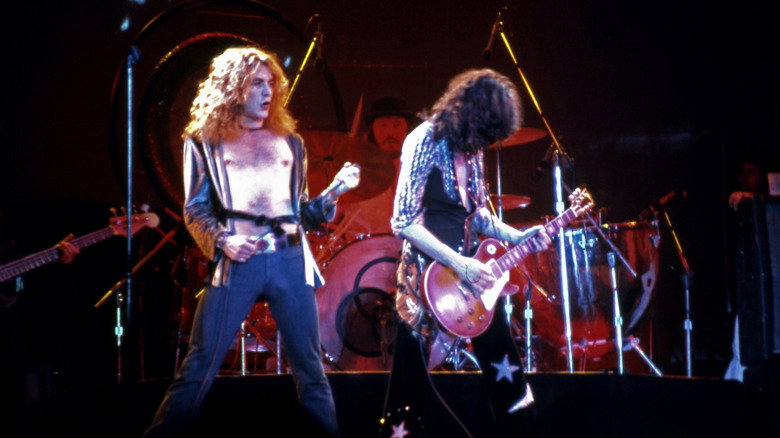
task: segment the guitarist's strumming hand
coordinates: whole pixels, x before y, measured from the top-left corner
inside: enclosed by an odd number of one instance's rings
[[[459,276],[473,287],[475,292],[480,294],[486,290],[492,288],[494,285],[496,280],[487,265],[477,259],[468,257],[462,257],[462,262],[457,264],[456,272]]]

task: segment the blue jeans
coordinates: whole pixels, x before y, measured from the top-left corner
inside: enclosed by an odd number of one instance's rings
[[[219,369],[225,355],[241,324],[256,301],[266,301],[279,330],[288,364],[293,376],[304,415],[322,429],[322,436],[339,436],[335,407],[330,387],[322,365],[318,315],[313,288],[305,283],[303,251],[299,245],[267,254],[254,255],[247,263],[234,263],[230,286],[224,287],[207,286],[196,309],[188,352],[156,413],[146,437],[187,435],[195,425],[198,413]]]

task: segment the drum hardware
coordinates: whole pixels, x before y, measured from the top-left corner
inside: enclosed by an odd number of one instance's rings
[[[497,142],[489,147],[493,149],[498,149],[504,147],[510,147],[530,143],[543,138],[547,136],[547,131],[536,128],[523,127],[519,129],[508,138],[500,142]]]
[[[503,27],[503,19],[500,12],[497,24],[497,30],[528,92],[530,97],[546,128],[546,132],[550,134],[552,143],[546,152],[545,157],[537,168],[537,175],[541,175],[543,163],[549,166],[549,157],[554,160],[555,189],[556,199],[556,212],[561,215],[565,209],[561,187],[560,156],[567,156],[543,113],[530,85],[518,63]],[[568,370],[573,373],[573,365],[571,335],[571,320],[569,308],[569,298],[567,278],[565,269],[566,265],[563,250],[564,241],[563,236],[564,231],[562,228],[559,232],[560,252],[560,266],[562,293],[565,318],[565,327],[567,346]],[[507,310],[511,309],[508,298]],[[539,178],[535,174],[534,181]],[[512,314],[508,310],[507,315]]]
[[[279,333],[275,323],[265,302],[258,302],[253,307],[249,314],[241,324],[238,334],[238,352],[240,359],[240,375],[246,375],[247,371],[247,352],[261,353],[271,352],[278,356],[278,353],[281,349]],[[281,373],[280,366],[282,363],[277,356],[277,373]],[[247,344],[247,339],[255,339],[254,347]],[[274,338],[277,340],[275,345],[270,340]]]
[[[649,366],[650,366],[654,373],[660,377],[662,376],[662,372],[657,368],[646,354],[639,345],[640,340],[633,336],[627,336],[628,345],[623,347],[624,351],[630,349],[634,349]]]
[[[355,212],[345,217],[335,230],[329,234],[328,232],[329,228],[326,227],[324,243],[315,255],[315,260],[317,264],[324,267],[327,261],[325,257],[334,255],[333,252],[339,249],[334,247],[335,244],[340,241],[350,225],[358,216],[361,210],[358,208]]]
[[[395,180],[395,168],[389,155],[377,152],[375,145],[359,137],[353,137],[346,133],[331,131],[311,131],[300,131],[306,148],[308,165],[307,172],[308,189],[310,193],[319,193],[327,187],[331,179],[346,162],[358,164],[364,177],[360,179],[358,186],[341,195],[338,202],[343,204],[363,201],[374,197],[385,191]]]
[[[524,316],[526,324],[526,371],[531,372],[534,367],[534,359],[532,345],[532,333],[531,324],[533,316],[533,310],[531,306],[531,294],[530,283],[529,286],[525,291],[526,299],[525,298],[526,306],[524,312]]]
[[[430,351],[428,355],[428,363],[427,368],[430,371],[448,364],[452,370],[457,371],[462,370],[469,361],[476,370],[481,370],[478,362],[469,349],[470,340],[466,338],[457,337],[443,330],[439,330],[430,346]]]
[[[506,195],[490,194],[491,202],[494,202],[498,204],[500,209],[502,210],[524,208],[529,206],[531,202],[531,198],[527,196],[517,195]]]
[[[659,210],[664,215],[664,220],[670,231],[675,244],[675,248],[684,272],[681,276],[684,289],[684,303],[685,319],[683,324],[686,340],[686,377],[692,378],[692,345],[691,341],[692,331],[692,325],[690,303],[690,283],[693,278],[694,274],[685,256],[677,234],[667,211],[664,207],[667,203],[677,195],[678,191],[675,190],[668,193],[650,205],[644,211],[640,213],[640,218],[652,215],[655,219],[656,229],[658,229],[658,218]],[[679,191],[679,197],[686,198],[686,191]]]
[[[463,369],[467,363],[471,363],[475,369],[481,371],[479,364],[476,358],[469,350],[467,344],[467,340],[463,338],[457,338],[451,350],[442,363],[451,364],[454,371],[459,371]]]
[[[614,320],[616,349],[618,360],[618,372],[621,376],[624,372],[623,355],[622,328],[622,317],[620,311],[620,307],[617,286],[617,278],[615,266],[615,254],[611,251],[607,253],[608,264],[610,268],[610,273],[613,295]]]
[[[566,230],[564,247],[567,255],[566,271],[572,299],[572,309],[571,318],[574,359],[597,358],[609,352],[615,352],[612,287],[606,253],[611,250],[605,240],[600,238],[596,228],[582,223]],[[659,266],[658,249],[654,242],[655,226],[646,222],[628,222],[616,224],[603,224],[600,228],[618,248],[640,275],[636,277],[622,264],[615,261],[615,265],[624,339],[638,328],[644,314],[652,301]],[[548,250],[529,255],[519,269],[528,280],[528,285],[518,284],[531,290],[531,299],[534,335],[544,341],[551,352],[559,352],[561,359],[568,360],[565,350],[563,311],[562,300],[557,291],[561,290],[558,259],[559,243],[555,242]],[[527,307],[526,303],[519,302],[529,298],[516,294],[516,306]],[[539,360],[543,356],[536,350],[534,359]],[[553,240],[560,239],[557,234]]]
[[[497,193],[491,196],[491,201],[495,200],[497,205],[497,215],[503,223],[504,200],[513,202],[509,208],[523,208],[530,205],[530,198],[518,195],[502,195],[502,183],[500,159],[500,152],[503,146],[514,146],[531,142],[546,136],[546,131],[532,128],[520,128],[509,138],[490,146],[496,150],[496,155]],[[511,325],[511,317],[513,310],[513,305],[510,296],[506,296],[504,305],[507,318],[507,322]],[[501,16],[499,12],[499,17],[496,25],[501,27]]]

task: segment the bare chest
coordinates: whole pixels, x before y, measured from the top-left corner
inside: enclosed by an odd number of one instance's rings
[[[292,210],[291,203],[290,185],[293,162],[293,155],[286,139],[266,133],[261,134],[249,133],[235,141],[223,143],[223,158],[228,177],[233,209],[250,213],[274,216],[290,214]]]

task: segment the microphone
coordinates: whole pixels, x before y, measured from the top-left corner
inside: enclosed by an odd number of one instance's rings
[[[495,21],[494,21],[489,40],[486,47],[483,51],[483,61],[488,62],[491,56],[493,42],[496,34],[499,29],[500,29],[502,12],[506,10],[506,5],[499,10],[498,15]]]
[[[684,200],[686,197],[686,192],[673,190],[652,203],[638,215],[641,220],[646,220],[653,216],[662,207],[679,194]]]
[[[549,168],[555,148],[551,146],[547,150],[542,160],[537,164],[535,172],[532,181],[535,183],[537,183],[543,174],[545,169]]]

